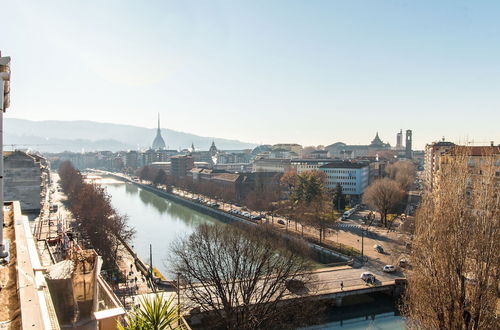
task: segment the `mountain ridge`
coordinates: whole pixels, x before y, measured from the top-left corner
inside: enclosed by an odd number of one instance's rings
[[[113,151],[145,149],[149,148],[156,134],[156,128],[148,128],[130,125],[98,122],[87,120],[65,121],[55,120],[37,121],[13,118],[6,118],[4,122],[4,145],[25,145],[42,152],[51,152],[74,151],[72,152],[107,150]],[[193,143],[198,150],[208,150],[213,140],[219,149],[250,149],[258,145],[237,140],[202,136],[163,128],[161,131],[168,149],[188,148]]]

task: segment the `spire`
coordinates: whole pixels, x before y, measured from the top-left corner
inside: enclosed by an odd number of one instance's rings
[[[157,133],[152,145],[152,149],[157,150],[164,150],[166,147],[165,143],[161,135],[160,120],[160,115],[158,112],[158,124]]]

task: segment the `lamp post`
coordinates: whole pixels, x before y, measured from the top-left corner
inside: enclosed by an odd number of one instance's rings
[[[180,274],[181,273],[177,272],[177,303],[177,307],[178,317],[180,317]]]
[[[362,227],[362,240],[361,255],[363,263],[364,263],[364,235],[365,231]]]
[[[10,96],[9,98],[10,90],[10,57],[1,57],[1,51],[0,53],[0,156],[1,154],[0,161],[0,258],[6,258],[8,255],[8,251],[6,251],[5,246],[3,235],[4,214],[3,209],[4,205],[3,182],[4,167],[3,156],[3,114],[9,106],[10,102]]]

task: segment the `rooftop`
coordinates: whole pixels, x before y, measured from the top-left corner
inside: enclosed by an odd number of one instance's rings
[[[307,158],[305,158],[300,159],[293,159],[292,158],[291,163],[318,163],[330,162],[334,161],[330,158],[326,159]]]
[[[358,169],[366,167],[370,166],[369,165],[365,163],[342,162],[332,162],[319,167],[322,168],[349,168]]]
[[[232,173],[222,173],[212,177],[213,180],[219,180],[224,181],[235,182],[240,178],[240,174]]]

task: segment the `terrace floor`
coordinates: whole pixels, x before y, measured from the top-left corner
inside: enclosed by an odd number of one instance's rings
[[[19,301],[17,293],[17,288],[16,279],[17,275],[16,264],[16,253],[15,236],[13,216],[13,212],[12,207],[7,207],[4,208],[5,219],[4,220],[4,240],[9,241],[10,242],[8,263],[0,266],[0,306],[3,306],[0,309],[0,329],[21,329],[21,317]]]

